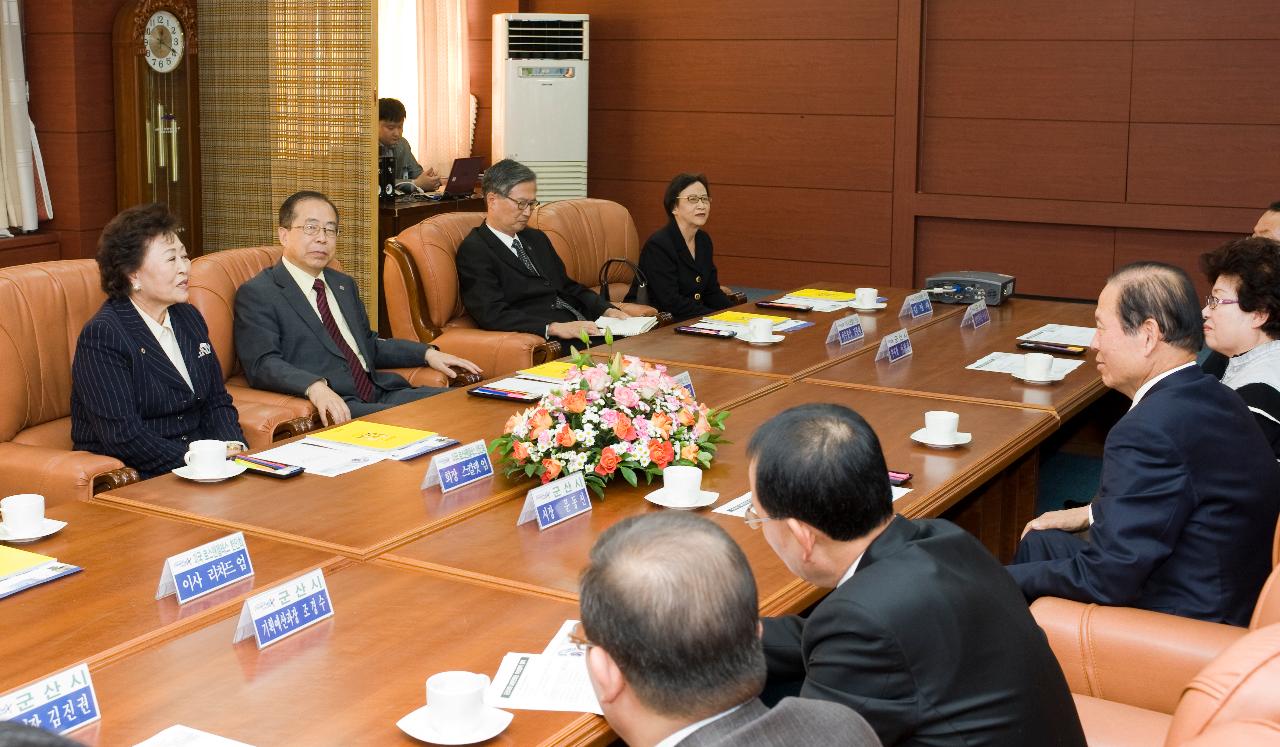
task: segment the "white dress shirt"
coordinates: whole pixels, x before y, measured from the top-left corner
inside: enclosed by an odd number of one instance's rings
[[[516,237],[508,235],[495,229],[486,223],[486,227],[509,249],[518,260],[519,256],[514,247],[514,242]]]
[[[134,302],[131,300],[135,308],[145,322],[167,356],[188,386],[194,393],[194,387],[173,330],[168,309],[166,308],[163,321],[158,322]]]
[[[365,370],[369,371],[369,365],[365,360],[347,323],[338,304],[336,297],[326,281],[325,290],[328,305],[340,333],[345,341],[355,354]],[[320,314],[313,285],[316,278],[309,273],[293,265],[288,259],[284,259],[283,264],[300,288],[319,319]],[[323,271],[318,278],[325,282]]]
[[[859,555],[853,562],[842,577],[837,584],[837,588],[844,583],[849,580],[856,571],[865,552]]]
[[[730,714],[742,707],[742,703],[727,710],[687,726],[669,735],[653,747],[674,747],[686,738],[701,728]]]

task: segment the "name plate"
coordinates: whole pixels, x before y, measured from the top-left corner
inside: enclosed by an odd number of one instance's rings
[[[535,519],[540,531],[563,521],[591,510],[592,506],[582,473],[574,473],[530,490],[517,521],[517,527]]]
[[[689,395],[695,399],[696,399],[695,389],[689,372],[685,371],[673,377],[678,384],[688,391]]]
[[[961,327],[970,326],[975,329],[979,328],[990,323],[991,319],[989,311],[985,300],[980,300],[967,307],[961,322]]]
[[[465,486],[492,475],[493,469],[484,440],[479,440],[433,457],[421,486],[422,489],[439,484],[443,493]]]
[[[254,575],[253,569],[243,534],[239,532],[167,558],[162,572],[155,598],[160,599],[176,593],[178,603],[183,604]]]
[[[19,722],[58,734],[63,734],[100,720],[98,704],[87,665],[83,663],[13,691],[0,698],[0,721]]]
[[[837,320],[833,323],[825,342],[829,344],[834,342],[841,346],[863,339],[865,335],[859,315],[855,314]]]
[[[912,320],[933,313],[933,309],[930,294],[926,291],[921,291],[910,295],[905,298],[901,309],[898,316],[900,317],[909,315]]]
[[[875,358],[876,362],[887,357],[891,364],[911,355],[913,351],[912,346],[907,330],[902,329],[882,338]]]
[[[318,569],[248,598],[244,603],[233,641],[233,645],[253,635],[259,650],[334,615],[333,609],[322,570]]]

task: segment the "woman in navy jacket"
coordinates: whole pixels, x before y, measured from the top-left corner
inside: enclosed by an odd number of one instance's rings
[[[664,208],[669,217],[668,223],[649,237],[640,253],[639,266],[648,281],[648,303],[661,311],[669,312],[677,321],[702,316],[734,305],[734,301],[721,290],[713,258],[712,240],[702,228],[710,215],[711,199],[706,178],[703,174],[681,173],[671,181],[664,195]],[[628,300],[634,300],[639,281],[633,283]]]
[[[162,204],[151,204],[125,209],[104,227],[97,256],[102,285],[109,298],[80,333],[72,366],[72,436],[76,449],[116,457],[148,478],[181,467],[190,441],[212,439],[228,442],[228,456],[244,449],[243,434],[202,314],[187,302],[188,258],[177,233],[177,220]]]

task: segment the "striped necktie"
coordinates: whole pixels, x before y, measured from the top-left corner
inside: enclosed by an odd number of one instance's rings
[[[324,281],[317,278],[312,287],[316,293],[316,304],[324,327],[335,343],[346,360],[359,397],[364,402],[374,402],[374,386],[368,373],[361,364],[359,359],[343,337],[337,325],[329,306]]]
[[[515,251],[517,256],[524,265],[528,271],[538,277],[542,277],[523,246],[519,238],[514,237],[512,247]],[[574,306],[563,299],[557,294],[553,303],[553,307],[567,311],[573,315],[576,320],[582,321],[586,319]]]

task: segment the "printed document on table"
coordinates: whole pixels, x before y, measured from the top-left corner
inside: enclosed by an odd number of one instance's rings
[[[252,455],[268,460],[301,467],[309,474],[331,477],[340,475],[382,460],[386,455],[376,455],[364,450],[339,448],[335,446],[324,446],[305,440],[285,444]]]
[[[1024,355],[1001,352],[994,352],[965,367],[970,370],[985,371],[999,373],[1024,375]],[[1056,379],[1064,376],[1082,365],[1085,361],[1081,359],[1068,359],[1053,357],[1051,375]]]
[[[1088,347],[1092,341],[1095,332],[1094,328],[1055,324],[1047,324],[1016,338],[1023,341],[1044,342]]]
[[[253,747],[246,743],[222,737],[178,724],[176,724],[133,746],[135,747]]]
[[[716,508],[712,512],[746,519],[746,510],[750,507],[752,494],[749,490],[740,496]],[[912,491],[912,489],[898,486],[891,486],[892,501],[895,501]]]
[[[572,657],[583,657],[584,653],[570,638],[570,634],[579,621],[574,619],[565,621],[542,652],[543,656]]]
[[[589,680],[584,657],[574,657],[524,653],[507,653],[483,698],[485,704],[496,708],[511,709],[582,712],[603,715]]]
[[[775,300],[785,303],[792,303],[811,307],[811,311],[828,313],[852,307],[851,302],[811,298],[799,296],[787,295]]]

